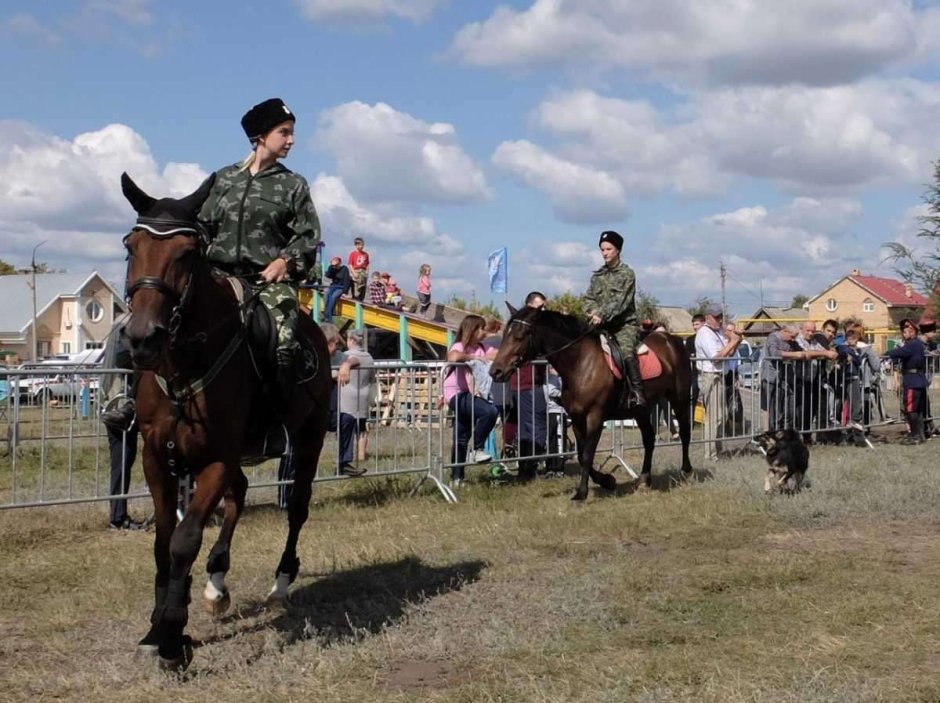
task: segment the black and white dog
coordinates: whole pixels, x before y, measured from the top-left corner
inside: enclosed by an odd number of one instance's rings
[[[808,469],[809,451],[798,432],[791,429],[768,432],[758,436],[755,440],[765,453],[768,464],[764,485],[765,492],[770,493],[776,491],[789,494],[797,493],[801,490],[805,475]]]

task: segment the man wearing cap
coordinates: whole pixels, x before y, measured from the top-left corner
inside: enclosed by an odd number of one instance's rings
[[[634,271],[620,260],[624,238],[615,231],[605,231],[600,235],[599,246],[605,265],[593,273],[588,290],[584,297],[584,303],[591,323],[615,337],[622,351],[629,383],[623,383],[623,395],[620,405],[626,407],[645,406],[646,402],[636,352],[638,328],[635,300],[636,281]]]
[[[297,285],[313,268],[320,235],[320,225],[306,180],[283,166],[278,160],[287,156],[294,142],[295,116],[279,98],[272,98],[254,106],[242,117],[241,124],[253,150],[242,162],[220,169],[199,217],[209,237],[207,257],[214,266],[225,273],[264,284],[258,297],[274,318],[278,331],[277,360],[277,380],[282,402],[286,402],[296,382],[295,366],[299,346],[295,336],[298,317]]]
[[[925,438],[924,416],[926,395],[928,386],[926,374],[927,346],[918,336],[918,328],[912,320],[905,318],[899,324],[903,340],[901,345],[889,351],[886,356],[900,364],[902,388],[902,409],[906,416],[909,427],[908,441],[912,443],[922,443]]]
[[[927,351],[927,388],[931,385],[937,365],[938,344],[936,340],[936,322],[930,315],[923,315],[919,321],[918,328]],[[923,407],[925,422],[925,436],[929,438],[938,434],[937,430],[932,419],[932,413],[930,405],[929,393],[925,392]]]
[[[697,361],[699,380],[699,393],[706,411],[705,423],[706,461],[717,461],[720,447],[717,441],[718,429],[724,419],[725,396],[724,391],[724,359],[734,355],[743,338],[734,329],[728,330],[727,337],[722,327],[724,316],[722,306],[712,303],[707,306],[704,312],[705,322],[698,330],[695,337],[695,354]]]

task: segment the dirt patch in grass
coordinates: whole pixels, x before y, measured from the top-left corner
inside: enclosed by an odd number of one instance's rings
[[[464,682],[468,679],[456,663],[443,661],[392,661],[387,664],[388,672],[378,678],[378,683],[391,691],[405,692],[426,689],[436,689],[447,688]]]

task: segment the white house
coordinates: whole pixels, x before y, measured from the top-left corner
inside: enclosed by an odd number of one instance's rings
[[[39,359],[59,354],[74,354],[83,350],[103,347],[116,317],[127,309],[121,294],[97,272],[88,274],[58,273],[36,274],[35,306],[37,353]],[[32,273],[0,276],[0,354],[10,363],[39,360],[32,357],[34,310],[33,304]]]

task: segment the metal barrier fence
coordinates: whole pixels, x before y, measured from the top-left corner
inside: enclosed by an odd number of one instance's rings
[[[315,482],[349,480],[350,467],[366,469],[365,478],[407,474],[416,477],[415,491],[428,481],[449,501],[454,501],[469,466],[481,465],[496,479],[512,472],[524,478],[562,473],[565,460],[576,455],[565,414],[556,401],[560,391],[558,378],[544,361],[522,367],[508,384],[491,384],[484,363],[469,364],[376,362],[373,367],[353,369],[351,382],[338,391],[336,410]],[[0,442],[6,442],[0,457],[0,509],[148,497],[141,471],[128,466],[125,442],[137,440],[134,434],[109,436],[99,419],[105,389],[113,383],[112,397],[126,386],[126,371],[117,369],[48,368],[40,370],[7,370],[0,378]],[[823,441],[851,441],[862,445],[871,427],[902,421],[897,378],[881,361],[869,375],[843,364],[822,361],[763,360],[758,364],[743,358],[693,360],[697,377],[692,414],[693,444],[701,447],[706,461],[745,444],[765,429],[792,428]],[[610,463],[636,476],[625,456],[643,446],[633,421],[609,421],[597,453],[599,468]],[[252,489],[271,489],[271,499],[283,504],[291,479],[290,458],[245,468]],[[666,401],[652,403],[658,446],[678,445],[677,427]],[[928,408],[936,408],[940,402],[933,387],[928,394]],[[940,359],[931,358],[931,374]]]

